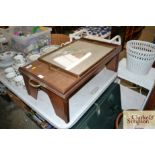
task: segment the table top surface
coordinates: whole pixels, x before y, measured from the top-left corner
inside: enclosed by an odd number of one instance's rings
[[[117,74],[114,74],[108,71],[108,75],[105,71],[101,72],[89,82],[87,83],[85,87],[78,91],[76,95],[73,96],[70,100],[71,104],[70,105],[74,107],[70,107],[71,111],[70,112],[71,119],[69,123],[66,123],[60,118],[56,115],[54,109],[48,96],[45,92],[41,91],[38,92],[38,96],[37,100],[28,94],[25,88],[18,86],[14,83],[10,82],[6,79],[4,71],[0,68],[0,81],[11,91],[16,95],[25,103],[29,106],[42,117],[52,125],[57,128],[69,128],[75,124],[79,119],[84,112],[93,104],[94,100],[94,96],[88,94],[91,93],[95,89],[97,85],[101,87],[98,94],[96,94],[95,98],[97,99],[101,93],[103,93],[110,84],[116,78]],[[143,109],[144,106],[143,103],[146,98],[142,95],[134,91],[121,86],[121,100],[122,108],[125,109]],[[92,99],[92,102],[88,101]],[[83,102],[80,101],[82,100]]]

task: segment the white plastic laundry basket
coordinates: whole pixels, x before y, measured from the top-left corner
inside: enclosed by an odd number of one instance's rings
[[[151,68],[153,63],[155,60],[155,44],[150,43],[148,42],[136,40],[132,40],[127,42],[127,69],[132,72],[140,75],[144,75],[148,73]]]

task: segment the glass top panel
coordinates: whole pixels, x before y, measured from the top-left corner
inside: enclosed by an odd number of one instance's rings
[[[71,73],[76,75],[79,76],[89,68],[96,63],[111,51],[115,48],[112,46],[105,45],[99,44],[92,42],[92,43],[87,41],[79,40],[71,44],[60,49],[47,55],[42,57],[41,60],[42,60],[50,64],[60,68]]]

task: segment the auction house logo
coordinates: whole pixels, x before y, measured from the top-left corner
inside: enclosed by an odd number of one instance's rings
[[[128,129],[155,129],[155,111],[124,111],[123,114],[123,128]]]

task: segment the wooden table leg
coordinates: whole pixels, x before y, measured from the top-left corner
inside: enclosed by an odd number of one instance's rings
[[[58,96],[52,92],[47,89],[43,87],[40,87],[41,90],[45,91],[48,95],[51,101],[56,114],[61,118],[67,123],[69,122],[69,101],[62,98]],[[27,76],[23,76],[25,83],[25,85],[27,89],[28,94],[35,98],[36,100],[37,98],[38,92],[38,88],[32,87],[29,82],[29,78]]]
[[[23,76],[25,84],[25,85],[27,89],[28,94],[35,98],[36,100],[37,98],[38,92],[38,88],[36,88],[32,87],[29,83],[29,78],[27,76]]]
[[[67,123],[69,122],[69,101],[62,98],[58,96],[52,92],[44,88],[43,89],[48,95],[51,101],[56,114],[61,118]]]
[[[119,59],[119,54],[118,54],[113,58],[112,59],[108,64],[106,64],[107,69],[117,72]]]

